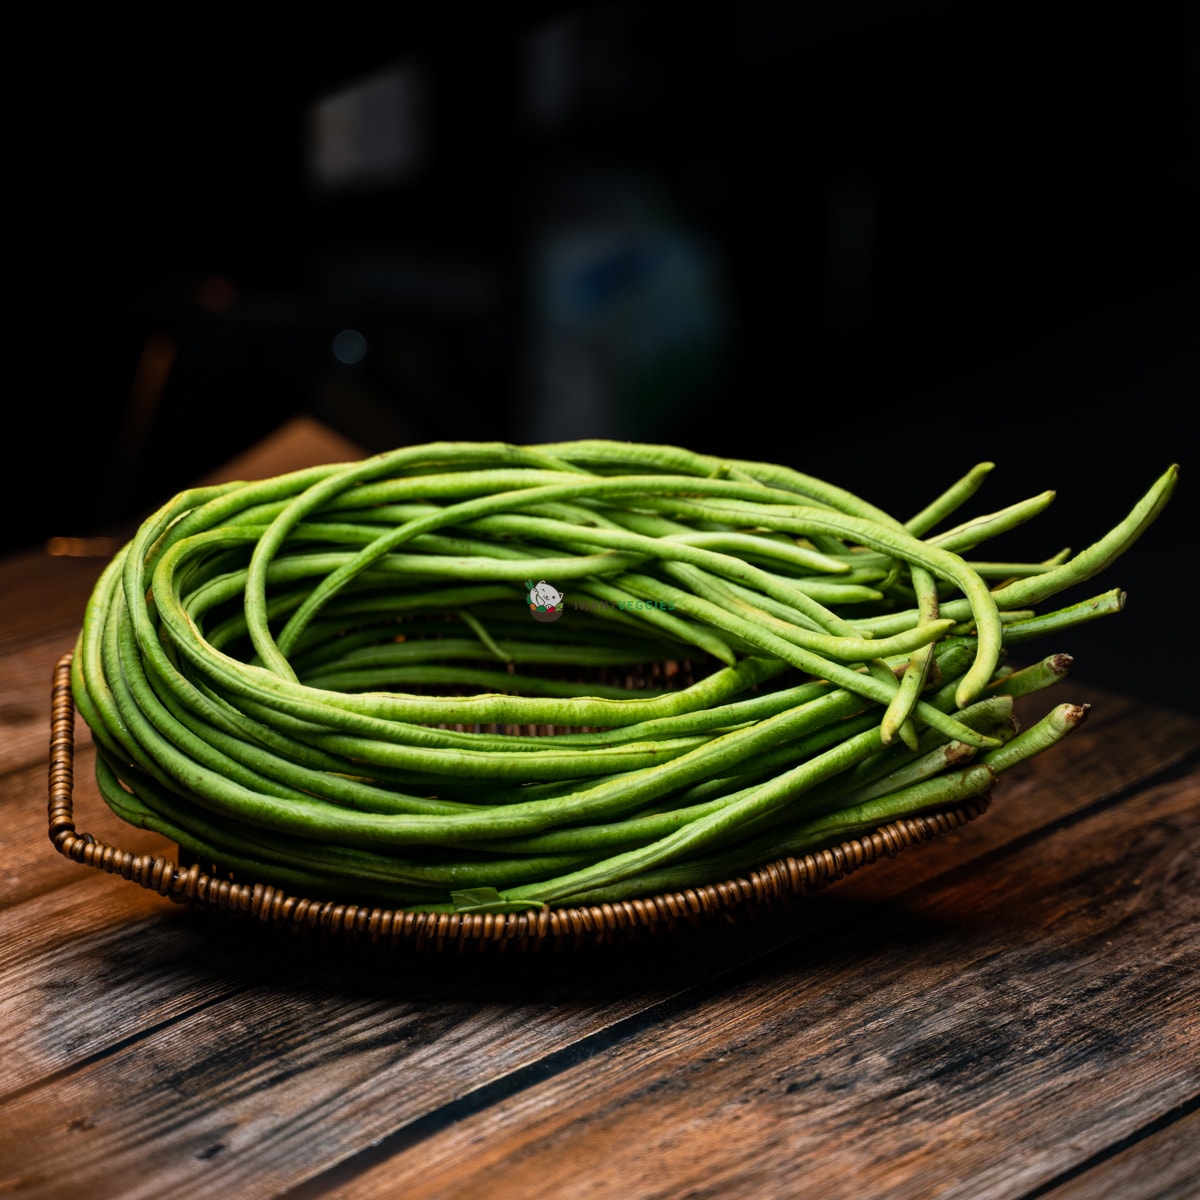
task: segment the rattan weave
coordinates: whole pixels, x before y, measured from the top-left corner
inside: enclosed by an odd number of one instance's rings
[[[344,939],[433,950],[579,948],[702,926],[721,914],[771,906],[821,888],[869,864],[968,824],[988,809],[988,794],[954,807],[891,822],[865,836],[797,858],[785,857],[737,878],[681,891],[594,906],[549,908],[527,913],[426,913],[299,897],[262,882],[236,880],[216,866],[197,863],[181,853],[177,861],[162,855],[135,854],[76,830],[73,805],[75,711],[70,688],[70,652],[56,663],[52,693],[49,787],[49,837],[56,851],[73,861],[126,879],[176,902],[255,919],[283,929],[311,930]]]

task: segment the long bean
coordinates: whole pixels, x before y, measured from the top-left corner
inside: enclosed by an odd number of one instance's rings
[[[983,544],[1044,511],[1052,492],[964,519],[958,514],[995,472],[981,462],[905,522],[843,487],[783,465],[713,457],[677,447],[590,440],[533,446],[442,442],[279,476],[182,491],[149,517],[101,575],[88,606],[70,669],[74,698],[97,743],[97,786],[115,811],[242,875],[323,896],[370,898],[417,909],[514,909],[609,899],[710,882],[904,814],[964,800],[1015,764],[1053,747],[1087,710],[1062,703],[1024,732],[1014,729],[1010,699],[1059,683],[1071,662],[1061,653],[1014,671],[1003,666],[1007,650],[1123,609],[1122,589],[1042,612],[1042,603],[1108,568],[1164,510],[1179,473],[1169,467],[1122,521],[1077,553],[1033,564],[972,557]],[[535,582],[557,597],[550,612],[529,607]]]

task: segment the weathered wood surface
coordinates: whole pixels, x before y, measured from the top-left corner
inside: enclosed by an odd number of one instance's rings
[[[1162,1128],[1151,1127],[1132,1136],[1127,1147],[1120,1144],[1077,1168],[1057,1186],[1043,1194],[1047,1200],[1095,1200],[1099,1197],[1119,1197],[1123,1200],[1194,1200],[1200,1178],[1200,1117],[1193,1102],[1185,1113],[1173,1111],[1160,1118]]]
[[[1054,698],[1092,702],[1088,722],[1057,750],[1005,777],[987,814],[963,830],[875,865],[779,911],[718,923],[700,935],[578,953],[440,956],[334,946],[225,917],[184,910],[152,893],[58,857],[46,837],[45,808],[50,676],[55,658],[72,644],[86,569],[0,564],[6,588],[0,655],[0,1195],[39,1197],[340,1197],[797,1197],[1194,1197],[1200,1172],[1200,877],[1200,721],[1064,682]],[[78,827],[137,851],[166,845],[113,819],[90,782],[90,742],[81,729],[76,798]]]
[[[992,1198],[1025,1196],[1200,1092],[1200,951],[1193,937],[1200,908],[1200,813],[1188,784],[1174,779],[1027,845],[999,850],[970,872],[957,871],[878,906],[859,907],[849,885],[818,901],[824,926],[675,998],[617,1040],[608,1039],[558,1072],[474,1113],[446,1114],[429,1136],[325,1195],[357,1200],[394,1195],[433,1197],[567,1195],[581,1177],[599,1195],[741,1197],[832,1195]]]

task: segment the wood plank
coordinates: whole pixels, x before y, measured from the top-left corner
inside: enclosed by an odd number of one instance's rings
[[[93,558],[55,557],[38,548],[0,557],[0,649],[7,649],[9,642],[32,636],[37,637],[57,629],[79,629],[89,596],[109,559],[103,557]],[[74,635],[64,648],[69,649]]]
[[[245,987],[254,962],[230,955],[186,914],[152,893],[110,876],[84,869],[80,880],[0,913],[0,977],[5,981],[0,997],[0,1098],[32,1087],[187,1013],[199,1003],[207,1003]]]
[[[1022,1197],[1200,1091],[1200,952],[1195,934],[1200,913],[1200,781],[1194,776],[1164,783],[944,887],[856,914],[850,908],[830,931],[780,951],[633,1035],[475,1113],[448,1111],[425,1138],[396,1138],[397,1150],[354,1178],[355,1163],[295,1190],[292,1196],[345,1200],[577,1195],[790,1198],[798,1196],[995,1200]]]
[[[1119,1197],[1123,1200],[1194,1200],[1200,1175],[1200,1114],[1193,1103],[1190,1112],[1111,1154],[1104,1154],[1098,1162],[1086,1166],[1059,1185],[1038,1193],[1038,1200],[1094,1200],[1098,1197]]]
[[[1172,823],[1194,835],[1194,778],[1152,790],[1006,859],[993,857],[977,878],[906,905],[861,903],[837,890],[809,901],[817,918],[782,942],[730,937],[626,953],[520,962],[393,960],[395,972],[297,946],[297,961],[243,925],[157,919],[129,900],[99,906],[83,887],[63,889],[17,911],[57,906],[27,928],[24,949],[2,967],[17,997],[0,1014],[8,1050],[36,1046],[42,1058],[20,1064],[25,1085],[0,1112],[0,1178],[21,1178],[28,1195],[49,1194],[63,1177],[123,1181],[121,1196],[148,1195],[165,1187],[219,1188],[243,1196],[271,1195],[458,1107],[491,1086],[499,1098],[479,1117],[458,1122],[464,1139],[442,1154],[440,1136],[421,1143],[411,1168],[420,1177],[440,1163],[424,1195],[458,1185],[444,1164],[469,1153],[488,1160],[471,1139],[504,1136],[552,1182],[578,1119],[600,1159],[644,1129],[672,1129],[671,1169],[699,1187],[688,1162],[715,1172],[688,1134],[706,1130],[725,1141],[729,1165],[718,1194],[764,1194],[756,1165],[787,1151],[788,1170],[816,1171],[832,1136],[856,1145],[856,1130],[883,1105],[881,1130],[905,1138],[904,1115],[915,1105],[921,1138],[954,1139],[938,1127],[947,1103],[964,1107],[955,1119],[990,1145],[1019,1119],[1008,1084],[1038,1088],[1043,1058],[1060,1055],[1046,1088],[1086,1071],[1090,1032],[1135,1010],[1136,978],[1105,939],[1135,949],[1148,933],[1158,938],[1154,1006],[1145,1026],[1098,1047],[1128,1084],[1139,1061],[1164,1064],[1137,1082],[1139,1096],[1170,1104],[1180,1085],[1179,1066],[1195,1060],[1190,992],[1195,955],[1177,901],[1190,862],[1171,838]],[[520,1090],[521,1078],[564,1055],[588,1059],[542,1086]],[[1117,913],[1131,871],[1148,883],[1140,910]],[[1032,1099],[1040,1120],[1051,1121],[1067,1094]],[[1123,875],[1089,866],[1119,856],[1122,838],[1129,842]],[[798,1113],[817,1131],[791,1146]],[[977,1083],[997,1113],[967,1105]],[[1040,1160],[1058,1174],[1062,1159],[1047,1145]],[[878,1136],[862,1164],[879,1171]],[[1137,1121],[1137,1106],[1118,1093],[1124,1116]],[[1049,947],[1030,933],[1046,926],[1055,934]],[[713,1097],[743,1097],[709,1113]],[[28,1015],[29,994],[43,1004],[36,1020]],[[409,1169],[402,1154],[382,1176]],[[1095,1128],[1120,1131],[1110,1112]],[[1088,1079],[1090,1103],[1106,1093]],[[1153,1035],[1155,1055],[1138,1059]],[[745,1154],[728,1144],[748,1138]]]
[[[626,996],[613,980],[590,982],[590,995],[576,996],[580,965],[564,963],[566,983],[543,969],[540,997],[522,1001],[530,976],[502,962],[487,982],[460,964],[433,964],[424,976],[379,977],[339,974],[332,958],[306,956],[289,966],[276,944],[272,956],[242,944],[235,963],[189,956],[190,930],[180,925],[184,945],[172,951],[158,928],[145,924],[140,958],[115,931],[91,942],[94,965],[80,960],[78,934],[67,933],[61,947],[86,976],[100,964],[144,1035],[124,1045],[85,1027],[113,1016],[111,1003],[91,1007],[87,986],[76,987],[67,1026],[81,1039],[63,1059],[65,1066],[103,1044],[111,1049],[36,1087],[10,1094],[0,1107],[0,1178],[20,1179],[21,1195],[51,1195],[68,1178],[96,1195],[150,1196],[177,1184],[191,1193],[267,1197],[437,1106],[662,999],[661,983]],[[45,1057],[56,1056],[62,1039],[43,1015],[40,1040]],[[206,979],[227,997],[206,1006],[201,984]],[[187,1011],[167,1024],[171,1005]]]
[[[0,773],[47,760],[50,731],[51,692],[54,666],[63,653],[72,649],[78,629],[67,626],[62,626],[36,637],[10,640],[0,650]],[[76,722],[77,739],[86,728],[81,720]]]
[[[0,775],[0,825],[5,831],[4,852],[0,859],[0,911],[15,906],[53,888],[70,885],[96,873],[94,869],[69,860],[56,852],[48,837],[47,812],[48,780],[45,761]],[[95,753],[85,729],[75,762],[75,793],[77,830],[116,847],[136,853],[163,854],[175,860],[177,847],[165,837],[131,826],[117,817],[101,798],[93,774]],[[121,888],[133,886],[122,881]]]

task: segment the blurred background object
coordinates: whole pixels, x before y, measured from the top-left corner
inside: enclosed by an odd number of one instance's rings
[[[144,16],[23,12],[11,40],[6,165],[16,213],[6,254],[16,336],[9,340],[8,423],[34,429],[34,483],[9,470],[0,551],[126,528],[150,508],[300,414],[371,451],[431,439],[626,437],[785,462],[847,485],[903,515],[979,459],[998,463],[981,503],[993,508],[1053,486],[1061,501],[1007,549],[1040,557],[1109,526],[1171,460],[1186,468],[1174,508],[1110,579],[1130,590],[1130,616],[1110,623],[1077,657],[1132,674],[1157,601],[1181,585],[1174,548],[1189,537],[1198,508],[1190,478],[1200,386],[1200,7],[1192,0],[1129,8],[1048,0],[959,6],[927,0],[753,1],[741,4],[416,5],[267,14],[181,7]]]

